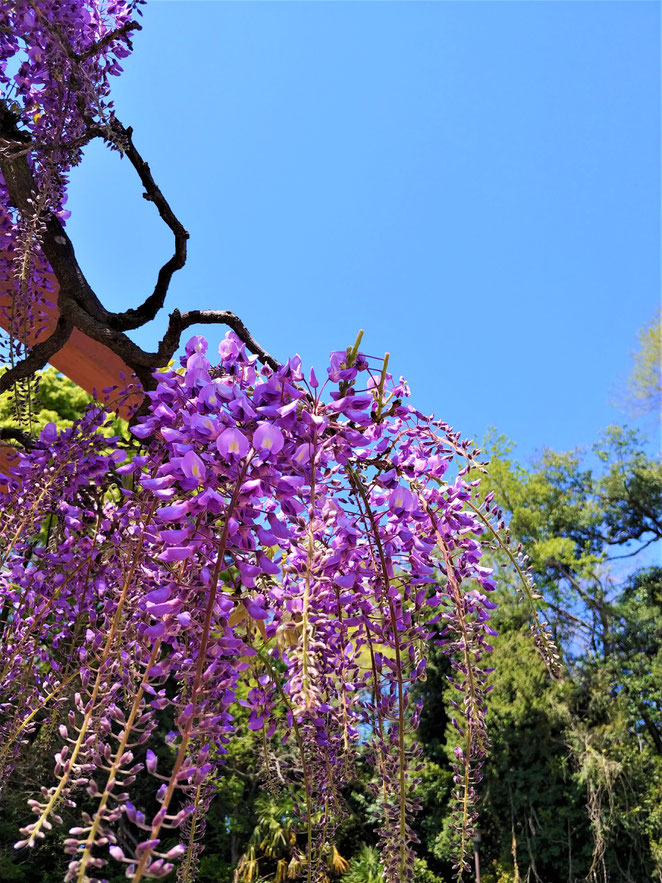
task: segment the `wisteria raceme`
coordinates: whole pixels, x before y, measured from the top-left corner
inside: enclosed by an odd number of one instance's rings
[[[370,740],[383,821],[380,829],[387,880],[409,881],[413,863],[411,822],[420,757],[412,738],[419,710],[410,698],[411,685],[425,674],[426,644],[440,636],[454,664],[459,742],[455,775],[461,871],[466,841],[475,819],[475,787],[487,746],[483,657],[489,648],[492,575],[480,562],[483,542],[492,539],[490,511],[478,503],[474,452],[443,424],[433,422],[404,402],[409,389],[389,376],[386,363],[363,356],[357,346],[333,354],[325,384],[304,375],[297,357],[276,371],[259,365],[229,331],[212,366],[204,338],[191,339],[180,367],[159,373],[148,412],[133,428],[138,450],[102,434],[104,415],[96,406],[72,429],[59,434],[51,424],[33,451],[22,455],[2,499],[2,651],[0,764],[7,780],[17,755],[44,721],[59,733],[53,780],[31,804],[36,819],[22,830],[19,847],[33,847],[60,819],[58,806],[74,807],[85,790],[97,809],[83,813],[64,843],[71,858],[66,881],[101,879],[106,861],[123,862],[130,881],[166,876],[180,860],[180,879],[192,880],[199,846],[195,831],[233,736],[237,702],[248,706],[247,724],[261,743],[267,771],[272,744],[286,740],[296,758],[289,775],[306,838],[300,865],[311,882],[342,807],[340,789],[352,776],[351,756],[359,742]],[[153,781],[157,813],[133,804],[131,794],[136,777]],[[166,738],[171,764],[157,760],[156,733],[165,718],[175,721]],[[136,833],[130,842],[121,832],[129,823]]]
[[[46,174],[54,179],[48,190],[51,195],[58,190],[63,193],[68,168],[79,160],[81,149],[93,135],[92,128],[108,126],[112,119],[112,102],[109,98],[110,78],[122,73],[121,60],[131,52],[131,34],[140,27],[134,18],[142,0],[79,0],[65,4],[59,0],[15,0],[2,6],[0,13],[0,83],[3,87],[4,111],[14,114],[21,126],[24,144],[29,144],[35,174],[42,191]],[[63,206],[52,203],[47,206],[64,212]]]

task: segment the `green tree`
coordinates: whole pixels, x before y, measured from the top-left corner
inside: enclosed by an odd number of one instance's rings
[[[611,881],[621,883],[659,879],[662,790],[660,770],[662,655],[660,617],[661,569],[638,567],[638,562],[650,556],[662,534],[662,470],[636,434],[613,426],[590,451],[547,452],[528,469],[517,463],[504,439],[491,439],[490,488],[503,505],[514,543],[523,545],[565,661],[562,677],[551,678],[536,650],[526,607],[518,602],[519,591],[506,556],[498,549],[492,557],[500,588],[493,624],[495,631],[488,722],[492,745],[480,787],[483,797],[478,848],[484,883]],[[450,880],[450,749],[455,735],[447,718],[436,710],[447,706],[448,672],[442,651],[433,654],[426,683],[418,691],[425,702],[419,733],[427,762],[419,789],[424,806],[416,826],[421,840],[420,856],[440,879]]]
[[[633,367],[628,381],[627,394],[627,405],[634,416],[653,412],[659,415],[662,405],[662,308],[646,327],[639,331],[639,347],[633,354]]]
[[[585,659],[575,680],[572,738],[580,776],[587,789],[587,805],[594,837],[593,870],[595,877],[622,880],[662,879],[662,567],[657,566],[639,571],[628,580],[611,610],[612,639],[611,652],[607,660]]]
[[[15,397],[11,390],[0,395],[0,430],[6,430],[0,437],[10,445],[17,441],[21,443],[26,436],[35,438],[48,423],[55,423],[59,430],[67,429],[82,416],[88,406],[94,401],[93,397],[51,366],[37,373],[30,383],[29,400],[31,405],[25,406],[27,399],[24,395],[21,408],[17,411]],[[126,421],[118,417],[110,421],[103,431],[108,436],[119,436],[129,443],[132,442]],[[0,376],[4,372],[0,368]]]
[[[506,511],[513,540],[522,544],[531,561],[536,583],[542,593],[558,639],[570,655],[585,649],[608,656],[610,650],[609,602],[617,593],[614,563],[623,559],[633,559],[662,538],[662,463],[646,454],[642,439],[634,431],[611,426],[591,451],[554,452],[548,449],[531,469],[525,469],[512,459],[512,447],[502,438],[492,437],[487,443],[492,455],[489,484]]]
[[[485,815],[499,879],[581,880],[634,881],[662,878],[660,859],[662,784],[660,764],[662,741],[662,704],[660,700],[662,637],[660,614],[662,568],[637,568],[637,564],[662,537],[662,470],[659,461],[649,457],[636,434],[613,426],[590,452],[546,453],[528,470],[513,462],[510,448],[499,440],[491,470],[496,496],[504,502],[513,538],[524,546],[566,660],[566,669],[560,681],[552,682],[531,653],[531,641],[522,627],[508,618],[508,605],[503,604],[496,618],[501,636],[495,642],[494,692],[489,712],[494,744],[487,771]],[[508,802],[512,813],[512,855],[508,877],[503,870],[509,865],[504,850]],[[522,814],[529,803],[529,819]]]
[[[583,788],[574,774],[567,744],[567,730],[570,718],[567,680],[551,679],[535,647],[528,621],[512,589],[503,597],[493,624],[500,635],[494,641],[492,691],[488,708],[488,729],[491,735],[491,748],[485,772],[481,846],[485,881],[541,880],[550,883],[583,878],[590,865],[590,832],[585,810]]]

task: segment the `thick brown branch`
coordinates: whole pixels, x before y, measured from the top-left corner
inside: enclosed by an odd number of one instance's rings
[[[33,347],[28,356],[6,371],[0,378],[0,393],[4,392],[12,387],[15,383],[32,375],[46,366],[49,361],[64,345],[70,336],[74,326],[70,319],[61,315],[55,329],[51,335],[45,340]]]
[[[81,305],[84,310],[101,321],[107,321],[108,313],[100,302],[85,278],[77,262],[73,246],[60,221],[54,215],[50,214],[42,218],[41,247],[57,278],[62,292]],[[37,194],[34,180],[26,155],[10,156],[4,150],[0,155],[0,169],[7,185],[11,200],[24,217],[29,217],[34,210],[34,204]],[[16,125],[17,119],[15,115],[8,112],[0,101],[0,139],[9,142],[20,142],[24,140]]]
[[[27,449],[32,449],[35,445],[35,440],[28,434],[19,428],[9,427],[0,427],[0,440],[5,441],[17,442]]]
[[[41,243],[44,252],[60,284],[78,304],[94,318],[118,332],[134,329],[153,319],[163,306],[170,282],[174,273],[185,265],[186,259],[188,233],[175,215],[152,175],[148,165],[133,144],[131,128],[124,128],[118,120],[113,120],[112,133],[113,143],[124,152],[136,170],[145,189],[144,197],[155,204],[160,216],[174,234],[175,246],[173,256],[160,268],[154,290],[140,307],[121,313],[112,313],[103,306],[87,282],[77,263],[72,243],[60,221],[52,215],[45,217]],[[25,141],[25,134],[18,129],[16,115],[3,108],[0,102],[0,138],[5,145],[0,157],[0,167],[7,183],[11,197],[23,215],[29,215],[37,191],[26,155],[29,151]],[[109,132],[92,125],[88,130],[89,139],[97,137],[109,138]]]
[[[185,265],[187,254],[187,242],[189,234],[175,215],[159,187],[154,180],[149,167],[133,144],[131,127],[125,128],[115,119],[112,126],[118,137],[116,142],[126,155],[137,172],[145,191],[143,195],[146,200],[154,203],[162,219],[174,234],[175,246],[173,255],[160,269],[154,291],[138,308],[128,310],[123,313],[109,315],[108,321],[112,328],[123,331],[137,328],[152,320],[163,306],[170,282],[174,273]]]
[[[251,352],[256,355],[261,362],[276,370],[280,367],[280,363],[272,356],[256,341],[240,318],[230,311],[222,310],[195,310],[181,313],[176,309],[170,316],[170,321],[166,334],[159,345],[158,351],[165,363],[170,359],[178,347],[181,334],[185,329],[197,324],[224,324],[232,329]]]
[[[9,109],[4,101],[0,101],[0,135],[9,138],[11,142],[18,142],[25,144],[30,142],[30,135],[18,128],[19,116],[13,111]]]
[[[97,137],[106,137],[106,131],[98,127],[88,127],[85,134],[66,142],[56,143],[45,143],[33,140],[11,141],[0,139],[0,149],[10,161],[26,155],[34,151],[46,154],[58,152],[66,153],[80,150]]]

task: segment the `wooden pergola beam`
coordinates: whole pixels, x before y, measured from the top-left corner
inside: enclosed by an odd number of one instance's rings
[[[91,395],[95,392],[98,396],[102,396],[102,390],[115,386],[122,388],[126,386],[133,373],[120,356],[101,343],[89,337],[78,329],[74,328],[68,340],[61,349],[54,354],[50,361],[53,367]],[[10,331],[6,313],[10,312],[14,281],[3,279],[0,283],[0,326],[6,331]],[[127,418],[133,410],[140,405],[144,395],[131,395],[119,408],[120,415]],[[57,307],[48,308],[46,327],[39,339],[47,338],[54,329],[60,316]],[[3,444],[0,448],[0,472],[6,472],[12,458],[13,448]],[[55,277],[50,277],[54,288],[52,299],[57,302],[59,287]],[[28,335],[28,339],[20,342],[29,346],[36,344],[34,335]]]

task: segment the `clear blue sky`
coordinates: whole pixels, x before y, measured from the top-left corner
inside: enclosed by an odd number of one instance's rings
[[[136,143],[191,236],[189,262],[173,283],[166,307],[230,308],[239,314],[266,348],[282,359],[298,351],[306,364],[325,365],[327,353],[352,342],[359,327],[366,329],[365,350],[378,355],[389,349],[394,370],[409,379],[415,404],[479,439],[490,424],[513,439],[524,459],[546,445],[559,449],[592,443],[605,425],[627,419],[609,403],[627,375],[638,329],[654,315],[660,291],[660,5],[647,2],[151,2],[145,7],[144,26],[114,92],[119,119],[134,126]],[[151,290],[159,264],[171,253],[171,237],[142,197],[131,165],[94,146],[72,177],[69,226],[82,265],[107,306],[118,309],[137,304]],[[161,320],[137,336],[149,346],[164,328]],[[225,329],[207,328],[206,335],[215,342]]]

